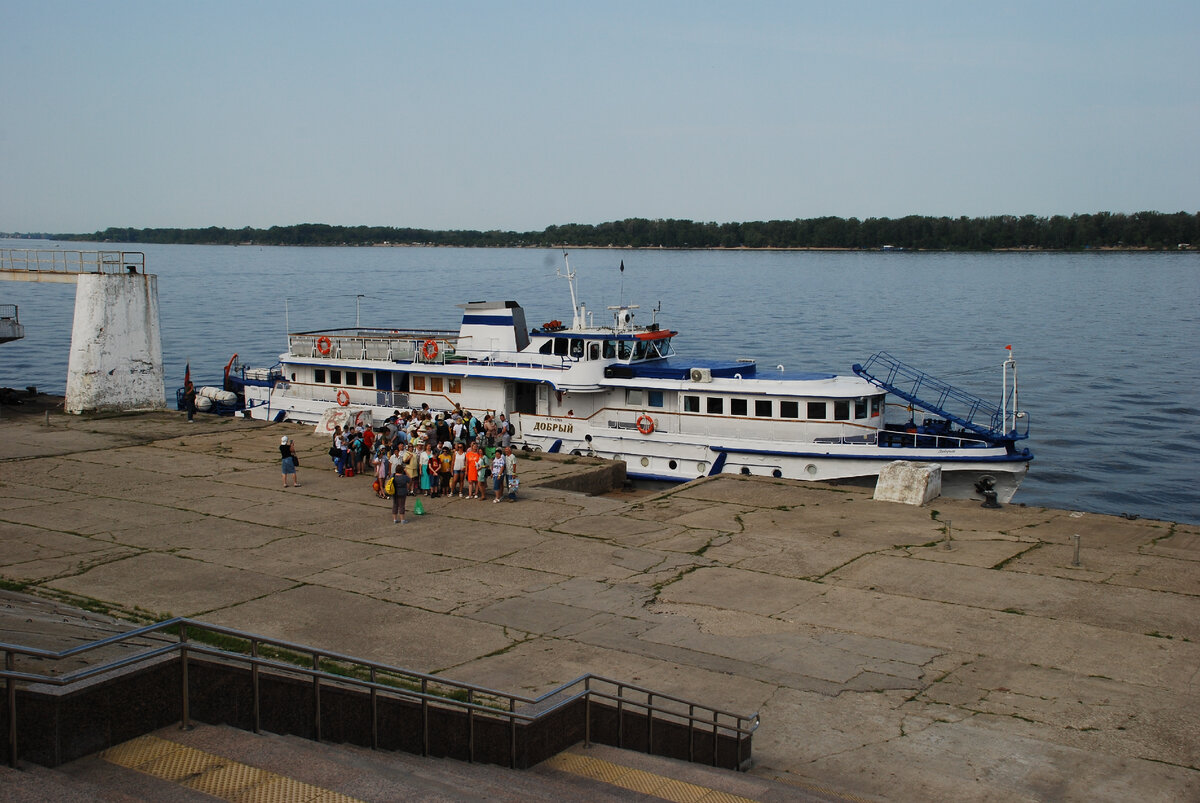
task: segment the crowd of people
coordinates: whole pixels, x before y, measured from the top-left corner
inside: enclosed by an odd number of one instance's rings
[[[458,408],[448,413],[435,413],[426,406],[419,410],[394,411],[380,426],[335,427],[329,454],[338,478],[365,474],[370,466],[376,496],[392,500],[393,523],[406,523],[406,501],[408,496],[449,497],[478,500],[487,499],[490,481],[492,501],[497,504],[505,497],[514,502],[519,484],[517,476],[517,458],[512,449],[513,426],[504,415],[479,417]]]

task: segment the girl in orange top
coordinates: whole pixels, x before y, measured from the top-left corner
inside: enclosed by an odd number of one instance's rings
[[[468,485],[468,499],[479,498],[478,466],[477,463],[478,453],[473,442],[466,453],[466,477]]]

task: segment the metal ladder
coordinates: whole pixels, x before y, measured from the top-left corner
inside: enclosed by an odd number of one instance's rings
[[[1000,407],[904,363],[885,352],[878,352],[866,361],[866,365],[854,364],[853,371],[860,377],[916,406],[941,417],[965,429],[995,440],[1013,440],[1028,436],[1004,432],[1002,411]]]

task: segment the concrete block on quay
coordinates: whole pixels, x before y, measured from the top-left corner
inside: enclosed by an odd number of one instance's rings
[[[894,461],[885,465],[881,468],[874,492],[875,501],[894,502],[918,506],[924,505],[941,495],[941,466],[937,464],[917,463],[906,461]]]

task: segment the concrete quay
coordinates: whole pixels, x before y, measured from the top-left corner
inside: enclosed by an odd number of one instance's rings
[[[521,459],[522,497],[515,505],[452,499],[425,500],[428,514],[397,526],[366,478],[339,479],[328,467],[327,442],[305,426],[202,417],[190,426],[179,413],[74,418],[30,405],[0,415],[0,575],[7,589],[122,616],[183,615],[512,691],[538,693],[589,670],[738,712],[761,712],[753,774],[856,800],[1200,800],[1200,527],[1014,505],[987,511],[974,502],[939,499],[922,508],[872,501],[869,491],[756,478],[719,477],[655,493],[618,491],[593,497],[555,487],[587,469],[582,460],[542,455]],[[0,640],[61,648],[112,626],[103,615],[84,623],[57,605],[23,603],[12,595],[0,602]],[[301,452],[300,488],[282,488],[276,448],[282,433],[295,438]],[[1074,566],[1073,534],[1081,535],[1081,565]]]

